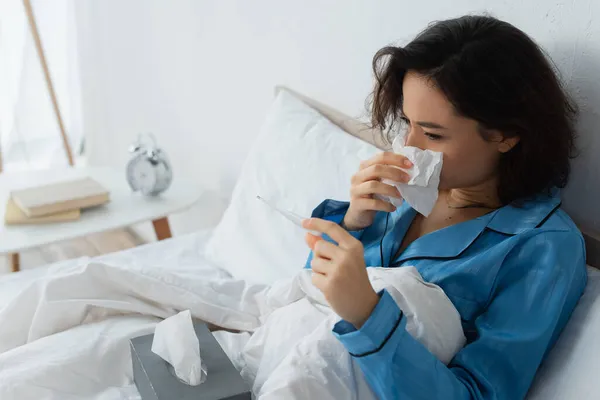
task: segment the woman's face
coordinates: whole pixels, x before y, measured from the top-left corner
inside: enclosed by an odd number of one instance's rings
[[[452,105],[446,98],[442,92],[435,87],[431,80],[417,73],[410,71],[405,75],[403,83],[403,113],[406,124],[406,145],[441,152],[444,156],[439,189],[472,188],[485,183],[495,178],[501,152],[510,150],[512,146],[508,147],[506,141],[502,141],[502,135],[498,132],[491,134],[491,140],[487,141],[483,139],[479,132],[478,123],[474,120],[459,116]]]

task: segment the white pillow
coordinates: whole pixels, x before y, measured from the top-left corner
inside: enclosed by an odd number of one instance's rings
[[[588,267],[588,283],[584,293],[564,330],[538,372],[527,399],[532,400],[594,399],[600,398],[600,381],[597,376],[600,369],[600,298],[600,270]]]
[[[207,258],[231,273],[234,277],[254,282],[271,283],[275,280],[292,276],[304,266],[309,250],[304,241],[304,231],[271,209],[255,197],[259,195],[281,207],[305,217],[309,217],[313,209],[326,199],[348,200],[351,177],[358,169],[360,160],[379,151],[373,146],[345,132],[319,113],[285,90],[281,90],[272,105],[258,137],[250,150],[233,193],[231,203],[207,245]]]

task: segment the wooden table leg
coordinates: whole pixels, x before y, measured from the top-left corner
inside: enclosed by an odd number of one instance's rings
[[[171,230],[167,216],[162,218],[158,219],[152,221],[156,236],[158,240],[162,240],[167,239],[172,237]]]
[[[20,257],[18,253],[12,253],[11,255],[10,253],[11,267],[12,272],[18,272],[20,269]]]

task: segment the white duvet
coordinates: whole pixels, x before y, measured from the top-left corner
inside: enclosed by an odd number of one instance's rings
[[[330,310],[321,294],[310,282],[310,271],[302,271],[293,279],[269,286],[252,284],[230,278],[226,272],[206,265],[150,266],[137,263],[126,265],[84,259],[54,267],[44,276],[35,281],[0,310],[0,399],[140,399],[133,384],[128,339],[152,332],[157,321],[189,308],[193,316],[223,327],[252,333],[218,333],[218,338],[242,375],[253,387],[253,392],[261,399],[279,398],[360,399],[373,398],[360,370],[330,331],[339,318]],[[413,268],[390,269],[368,268],[375,289],[387,288],[407,316],[407,330],[446,363],[465,344],[458,313],[438,286],[425,283]]]

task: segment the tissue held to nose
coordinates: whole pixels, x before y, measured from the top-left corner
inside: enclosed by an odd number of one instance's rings
[[[190,311],[185,310],[158,323],[155,329],[154,337],[151,350],[171,365],[176,376],[185,383],[192,386],[197,386],[206,380],[207,372],[206,368],[201,359],[199,341],[194,329]]]
[[[413,168],[407,171],[411,177],[407,183],[401,183],[384,180],[382,182],[396,187],[405,201],[418,212],[427,217],[431,212],[436,203],[438,196],[438,189],[443,160],[442,153],[429,150],[422,150],[415,147],[408,146],[404,146],[404,137],[400,135],[393,140],[392,146],[395,153],[403,155],[409,159],[413,164]],[[401,206],[403,200],[395,198],[377,195],[382,199],[391,203],[397,207]]]

